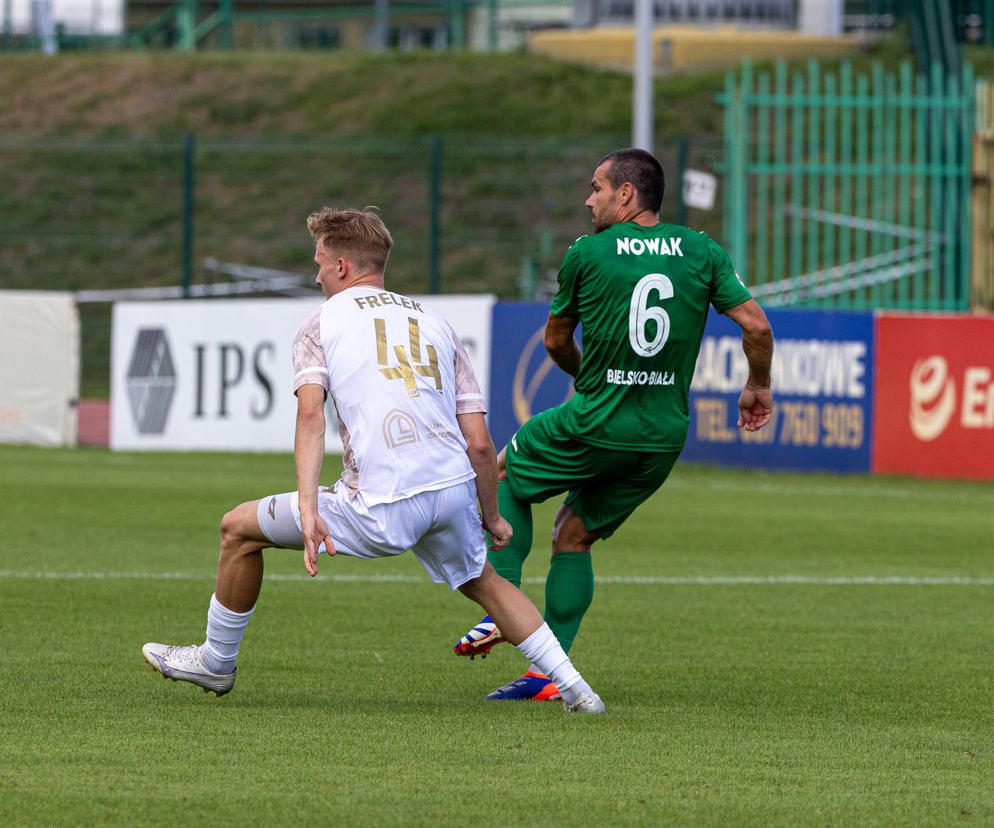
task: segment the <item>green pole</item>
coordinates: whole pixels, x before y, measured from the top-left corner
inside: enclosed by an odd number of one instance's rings
[[[961,226],[971,228],[974,219],[972,211],[973,153],[973,133],[976,126],[976,100],[974,96],[975,80],[972,66],[968,63],[964,63],[960,91],[962,98],[961,121],[959,133],[961,144],[960,161],[961,165],[960,182],[961,203],[960,208]],[[961,232],[960,237],[960,296],[957,305],[959,309],[968,310],[971,301],[972,239],[972,232]]]
[[[197,21],[197,0],[182,0],[180,10],[177,16],[178,35],[176,49],[180,51],[192,51],[196,49],[195,32]]]
[[[750,116],[750,106],[753,89],[753,67],[751,61],[745,60],[742,65],[741,84],[736,104],[737,118],[738,147],[736,155],[735,190],[735,210],[738,217],[735,234],[730,241],[734,252],[731,260],[743,263],[748,263],[748,180],[749,150],[748,137],[751,133]]]
[[[223,21],[220,26],[218,36],[219,45],[221,49],[227,50],[231,50],[233,43],[233,22],[234,0],[221,0],[220,4],[220,8],[223,15]]]
[[[769,162],[770,138],[769,133],[770,111],[770,82],[769,73],[764,71],[759,74],[757,90],[758,94],[756,103],[757,125],[756,157],[757,167],[755,179],[755,205],[754,210],[755,232],[754,254],[752,267],[746,271],[752,284],[763,284],[770,281],[768,253],[769,227]]]
[[[819,105],[821,94],[821,80],[820,65],[817,60],[813,59],[807,63],[807,92],[809,103],[807,107],[807,133],[806,151],[807,155],[806,196],[804,206],[810,211],[819,210],[822,205],[821,185],[823,180],[819,168],[821,164],[821,111]],[[805,245],[806,251],[805,270],[809,273],[816,273],[821,267],[820,242],[820,230],[815,220],[809,216],[806,227]],[[813,298],[808,298],[804,303],[808,305],[819,305],[823,303]]]
[[[428,273],[428,294],[439,294],[439,262],[441,241],[440,214],[442,168],[442,136],[433,134],[430,139],[429,186],[429,250]]]
[[[5,49],[10,49],[12,45],[12,0],[4,0],[4,36],[3,40]]]
[[[453,0],[454,11],[452,22],[452,47],[461,50],[465,49],[466,45],[465,29],[466,19],[466,7],[465,0]]]
[[[498,6],[499,0],[488,0],[488,50],[495,53],[498,49]],[[994,4],[994,0],[989,1]]]
[[[726,195],[726,202],[723,217],[723,241],[727,245],[732,237],[734,217],[734,200],[732,196],[734,192],[735,168],[734,143],[736,134],[734,117],[736,96],[736,85],[733,72],[729,70],[725,75],[724,92],[722,98],[725,107],[724,122],[724,137],[725,159],[724,167]]]
[[[195,171],[194,165],[195,147],[195,133],[187,133],[184,137],[184,155],[182,215],[182,280],[183,296],[189,299],[193,267],[194,211]]]
[[[677,141],[677,175],[674,185],[676,189],[676,224],[685,226],[687,222],[687,206],[683,197],[683,179],[687,169],[689,142],[686,134],[681,134]]]

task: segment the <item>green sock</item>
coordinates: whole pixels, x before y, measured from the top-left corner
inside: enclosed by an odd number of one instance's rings
[[[498,484],[498,504],[501,515],[510,523],[514,531],[511,541],[507,547],[498,551],[488,550],[488,559],[498,574],[515,585],[520,587],[523,563],[531,550],[533,529],[531,507],[529,503],[518,499],[512,494],[509,483],[502,479]],[[489,547],[490,541],[488,533],[487,542]]]
[[[578,632],[583,616],[591,604],[594,592],[594,579],[591,555],[586,552],[567,551],[553,554],[546,583],[545,596],[545,619],[565,651],[569,650]]]

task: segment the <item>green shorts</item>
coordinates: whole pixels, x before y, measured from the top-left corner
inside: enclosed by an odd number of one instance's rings
[[[508,480],[513,496],[530,503],[538,503],[563,492],[568,492],[565,502],[580,518],[587,530],[607,539],[631,515],[633,511],[663,484],[676,462],[681,451],[651,452],[632,450],[613,450],[578,441],[570,433],[557,406],[539,413],[528,420],[513,436],[506,449],[505,458]]]

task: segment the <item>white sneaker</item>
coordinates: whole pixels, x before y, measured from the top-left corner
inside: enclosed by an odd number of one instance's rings
[[[164,677],[177,681],[186,681],[202,687],[205,692],[213,692],[219,697],[231,691],[235,682],[236,670],[226,675],[218,675],[209,672],[203,664],[200,647],[196,645],[188,646],[174,646],[158,643],[146,643],[142,649],[142,653],[147,662]]]
[[[604,703],[596,693],[583,691],[571,705],[564,700],[564,708],[566,712],[590,714],[600,714],[605,713],[606,709]]]

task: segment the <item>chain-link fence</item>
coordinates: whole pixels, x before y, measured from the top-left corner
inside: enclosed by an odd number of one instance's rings
[[[386,274],[391,287],[401,292],[492,292],[504,298],[535,297],[553,274],[566,247],[590,227],[585,201],[594,164],[605,153],[627,143],[626,135],[563,139],[503,139],[471,136],[251,139],[193,136],[147,139],[94,137],[59,141],[0,138],[0,287],[22,289],[103,290],[153,286],[201,285],[226,279],[204,263],[210,260],[300,274],[305,283],[313,276],[312,244],[304,225],[308,213],[323,206],[378,206],[397,243]],[[109,305],[83,305],[83,396],[107,392]],[[682,160],[676,142],[656,149],[672,183],[681,164],[715,172],[723,148],[690,140]],[[683,210],[672,185],[663,207],[664,220],[685,217],[689,223],[720,236],[721,196],[713,211]]]

